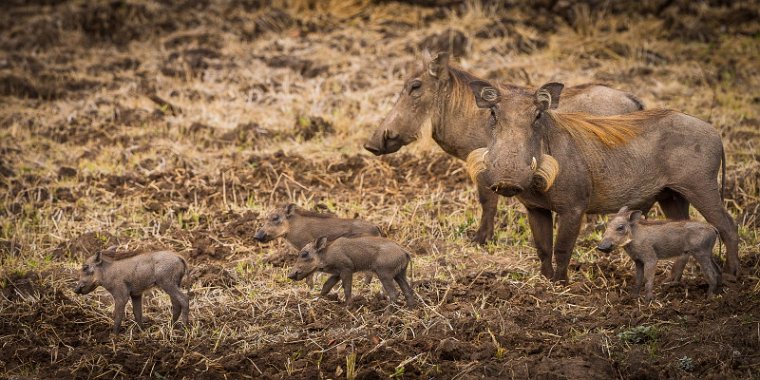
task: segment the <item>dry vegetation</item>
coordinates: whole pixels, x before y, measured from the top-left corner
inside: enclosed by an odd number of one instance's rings
[[[0,4],[0,289],[0,378],[82,378],[479,378],[483,377],[606,378],[747,378],[760,376],[760,114],[760,27],[757,2],[644,1],[629,5],[624,2],[510,2],[509,6],[453,1],[447,7],[381,1],[289,1],[263,8],[258,1],[138,2],[42,1],[26,4],[19,0]],[[536,86],[553,79],[568,83],[603,82],[638,94],[650,107],[672,107],[708,120],[722,131],[728,155],[727,203],[740,225],[742,278],[714,300],[704,300],[706,288],[694,263],[688,267],[683,286],[662,284],[668,263],[658,269],[656,301],[650,305],[629,298],[631,263],[621,252],[602,256],[592,249],[600,234],[588,228],[574,253],[570,286],[556,286],[541,278],[524,216],[517,205],[504,199],[497,221],[497,241],[483,248],[469,243],[478,218],[477,198],[460,162],[442,153],[429,138],[388,157],[376,158],[361,150],[361,144],[390,108],[403,81],[417,65],[420,47],[451,48],[462,67],[487,78]],[[314,300],[315,292],[284,277],[294,259],[283,243],[261,245],[252,240],[260,215],[286,200],[372,220],[414,253],[413,286],[425,302],[419,310],[396,309],[380,298],[377,280],[367,289],[356,283],[357,305],[348,311],[336,299]],[[147,328],[139,330],[128,315],[123,335],[111,336],[111,298],[103,289],[83,298],[72,293],[77,268],[86,255],[114,243],[126,251],[169,247],[187,256],[192,268],[185,284],[191,290],[191,325],[186,331],[169,328],[169,298],[157,291],[145,301]]]

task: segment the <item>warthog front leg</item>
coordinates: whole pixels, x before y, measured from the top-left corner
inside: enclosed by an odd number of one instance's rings
[[[551,210],[535,208],[528,208],[528,216],[529,224],[537,251],[538,256],[541,261],[541,272],[546,278],[550,279],[554,276],[554,271],[552,265],[552,250],[553,230],[552,215]]]
[[[479,203],[480,203],[482,211],[480,225],[472,240],[479,244],[484,244],[493,238],[494,230],[494,220],[496,215],[499,198],[499,196],[482,183],[478,182],[477,187]]]
[[[559,214],[559,224],[554,254],[556,265],[556,269],[552,280],[556,282],[567,283],[568,279],[567,270],[576,241],[579,234],[583,213],[582,211],[575,210]]]

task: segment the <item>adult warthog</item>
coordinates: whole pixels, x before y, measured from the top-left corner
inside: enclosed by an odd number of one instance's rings
[[[736,224],[722,203],[722,191],[716,178],[721,167],[725,178],[725,157],[720,134],[710,124],[688,115],[670,110],[650,110],[615,116],[598,116],[557,112],[563,85],[558,83],[546,83],[530,98],[503,96],[500,89],[486,82],[479,81],[470,83],[477,105],[490,111],[487,127],[493,136],[487,148],[475,151],[468,158],[468,171],[502,196],[516,196],[528,209],[529,223],[541,263],[542,274],[557,281],[567,281],[567,268],[584,213],[613,213],[625,205],[647,212],[656,200],[671,219],[688,219],[689,202],[718,230],[727,247],[727,261],[723,271],[735,277],[738,271],[738,234]],[[557,238],[552,250],[552,211],[557,213],[559,220]],[[552,266],[552,252],[556,261],[556,271]]]
[[[489,112],[478,108],[472,98],[469,83],[479,80],[475,75],[449,65],[447,53],[440,53],[434,57],[424,51],[422,68],[406,81],[393,108],[363,147],[376,155],[391,154],[417,139],[426,120],[431,119],[433,138],[445,152],[463,160],[475,149],[487,147],[491,133],[485,126],[489,117]],[[643,110],[643,104],[631,94],[596,84],[587,84],[568,88],[565,92],[565,100],[560,108],[564,111],[587,112],[602,115],[611,115]],[[493,236],[494,222],[499,197],[479,182],[477,188],[482,211],[480,225],[473,240],[481,244]],[[525,88],[504,83],[500,88],[507,97],[525,101],[532,98],[532,92]]]

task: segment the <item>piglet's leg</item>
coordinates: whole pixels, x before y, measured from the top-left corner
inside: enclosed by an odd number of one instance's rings
[[[406,277],[406,274],[402,272],[395,276],[394,280],[395,279],[405,296],[407,301],[407,306],[411,308],[416,307],[417,301],[414,293]]]
[[[720,272],[716,270],[712,260],[712,255],[710,251],[698,256],[696,258],[699,262],[701,269],[705,278],[709,285],[707,296],[709,297],[715,294],[719,280]]]
[[[648,261],[644,263],[644,277],[646,282],[645,285],[645,298],[647,302],[651,301],[653,298],[653,290],[654,280],[656,268],[656,261]]]
[[[384,290],[388,296],[391,303],[395,303],[398,297],[399,293],[395,287],[393,278],[386,275],[378,275],[378,277],[383,286]]]
[[[369,272],[365,272],[364,278],[364,282],[365,286],[369,286],[371,283],[373,277],[373,273],[368,271]]]
[[[674,263],[671,272],[670,281],[677,283],[681,281],[682,274],[685,267],[690,257],[691,256],[685,255],[677,258]]]
[[[334,287],[341,278],[340,275],[337,275],[333,274],[324,283],[320,293],[320,296],[324,297],[329,294],[329,293]]]
[[[119,292],[114,294],[113,293],[114,303],[114,309],[113,314],[114,322],[113,333],[120,333],[121,325],[125,315],[125,309],[129,296],[124,292]]]
[[[131,299],[132,303],[133,311],[137,324],[142,327],[143,320],[142,317],[142,294],[137,294],[139,295],[131,295]]]
[[[342,285],[344,289],[345,300],[346,306],[350,306],[351,304],[352,283],[353,273],[350,271],[342,271],[340,274],[340,278],[342,282]]]
[[[634,260],[635,268],[635,284],[632,290],[632,297],[639,297],[641,287],[644,281],[644,263],[638,260]]]

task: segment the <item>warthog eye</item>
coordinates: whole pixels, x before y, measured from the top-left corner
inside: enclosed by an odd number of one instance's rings
[[[300,256],[301,258],[305,258],[308,257],[309,254],[308,251],[305,251],[301,252]]]
[[[621,225],[623,224],[617,226],[616,231],[621,232],[623,232],[625,228],[625,225]]]
[[[418,80],[414,80],[416,81],[411,82],[409,88],[409,93],[411,93],[416,90],[420,89],[422,85],[422,82]]]

